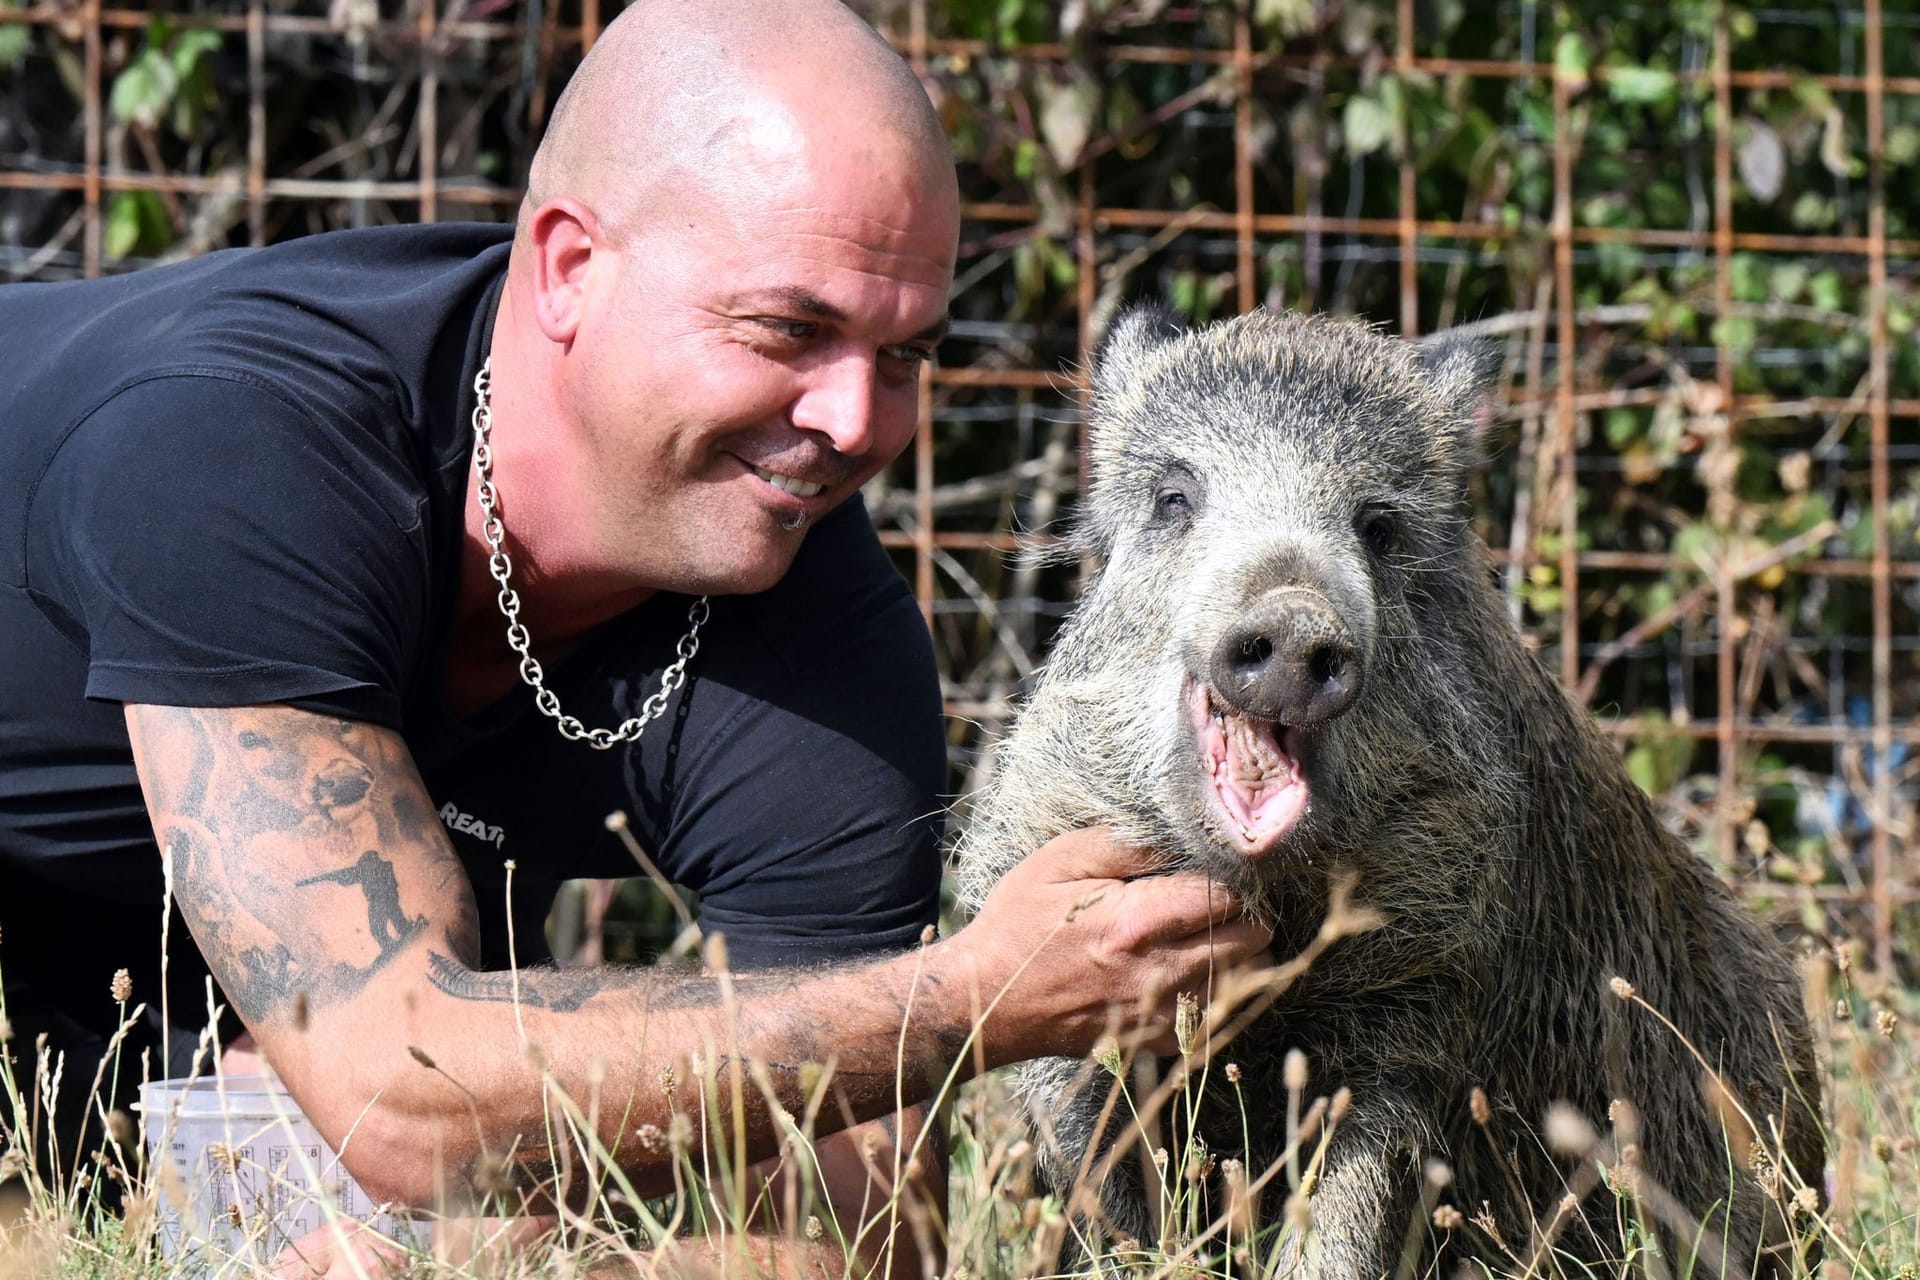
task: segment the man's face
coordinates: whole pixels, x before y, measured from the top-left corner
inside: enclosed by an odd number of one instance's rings
[[[791,564],[807,525],[847,497],[905,449],[915,429],[918,383],[945,324],[958,221],[950,184],[921,177],[925,167],[886,142],[830,150],[807,145],[787,132],[770,139],[750,136],[727,150],[737,163],[758,161],[741,181],[716,180],[616,244],[595,271],[570,359],[568,418],[581,427],[598,535],[621,568],[654,588],[718,593],[757,592],[773,585]]]

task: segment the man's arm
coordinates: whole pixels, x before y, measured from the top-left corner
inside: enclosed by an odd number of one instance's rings
[[[530,1190],[583,1153],[551,1146],[542,1074],[583,1107],[598,1099],[599,1141],[650,1195],[673,1187],[673,1150],[636,1135],[673,1132],[676,1110],[700,1132],[725,1135],[737,1167],[775,1153],[780,1130],[762,1085],[783,1111],[802,1115],[822,1064],[832,1062],[833,1104],[819,1109],[819,1132],[875,1119],[926,1097],[929,1077],[959,1057],[977,1012],[1018,975],[986,1030],[977,1061],[986,1067],[1042,1053],[1084,1053],[1105,1026],[1109,1002],[1136,1005],[1146,992],[1197,987],[1212,964],[1241,962],[1266,943],[1213,888],[1178,876],[1140,887],[1110,878],[1142,863],[1094,840],[1019,869],[967,931],[911,955],[829,970],[696,978],[623,968],[479,972],[473,893],[402,741],[394,731],[282,707],[206,709],[129,706],[126,715],[150,812],[187,925],[238,1012],[303,1109],[332,1144],[349,1136],[346,1165],[374,1196],[433,1205],[445,1187],[511,1181]]]

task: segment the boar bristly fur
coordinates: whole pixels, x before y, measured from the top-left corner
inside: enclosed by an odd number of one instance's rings
[[[1818,1083],[1795,967],[1784,949],[1658,819],[1610,743],[1521,640],[1467,518],[1467,477],[1477,457],[1484,368],[1471,344],[1412,345],[1351,322],[1261,312],[1185,334],[1151,311],[1123,317],[1094,370],[1091,485],[1075,537],[1101,566],[997,758],[960,853],[963,904],[974,908],[1015,861],[1058,833],[1100,824],[1226,884],[1276,929],[1275,956],[1302,951],[1322,925],[1335,873],[1356,873],[1358,897],[1386,923],[1335,943],[1227,1053],[1240,1064],[1246,1116],[1216,1067],[1197,1121],[1211,1151],[1263,1171],[1287,1145],[1283,1057],[1298,1048],[1310,1061],[1312,1094],[1353,1093],[1310,1201],[1314,1228],[1296,1274],[1340,1280],[1395,1274],[1430,1159],[1453,1169],[1444,1200],[1493,1224],[1421,1232],[1423,1259],[1474,1257],[1517,1271],[1575,1183],[1578,1159],[1549,1148],[1544,1117],[1559,1102],[1586,1116],[1630,1169],[1590,1189],[1553,1237],[1562,1262],[1625,1257],[1615,1189],[1634,1177],[1676,1268],[1697,1247],[1710,1274],[1770,1273],[1793,1235],[1790,1187],[1823,1179]],[[1294,817],[1230,818],[1201,747],[1207,715],[1259,730],[1296,765],[1306,808]],[[1049,1061],[1020,1070],[1047,1177],[1063,1189],[1080,1172],[1110,1079],[1078,1062]],[[1137,1160],[1122,1161],[1101,1191],[1108,1236],[1149,1238],[1152,1219]],[[1295,644],[1311,676],[1228,698],[1222,671],[1266,656]],[[1757,1142],[1718,1104],[1696,1048],[1759,1127]],[[1694,1048],[1609,984],[1618,977],[1677,1026]],[[1272,1223],[1289,1191],[1284,1174],[1270,1185],[1263,1219]],[[1283,704],[1315,722],[1283,724]],[[1791,1175],[1748,1148],[1786,1157]]]

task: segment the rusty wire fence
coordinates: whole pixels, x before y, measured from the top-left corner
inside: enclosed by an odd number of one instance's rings
[[[1920,182],[1920,9],[1909,0],[1617,3],[1594,0],[1250,0],[1240,3],[871,0],[859,6],[921,72],[953,136],[966,202],[952,340],[923,391],[917,440],[868,498],[926,613],[942,657],[958,793],[978,783],[983,741],[1004,721],[1073,596],[1075,574],[1023,565],[1007,553],[1058,535],[1078,488],[1082,365],[1119,304],[1159,295],[1200,319],[1267,305],[1361,313],[1409,335],[1469,324],[1503,352],[1499,419],[1475,498],[1516,619],[1613,734],[1672,822],[1760,905],[1821,935],[1859,939],[1883,974],[1915,955],[1914,747],[1920,624],[1920,362],[1909,334],[1920,311]],[[419,219],[508,218],[548,104],[611,10],[592,0],[211,0],[112,8],[98,0],[0,1],[0,278],[69,278],[334,227]]]

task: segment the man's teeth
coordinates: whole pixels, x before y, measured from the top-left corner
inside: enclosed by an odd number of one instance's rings
[[[805,498],[813,496],[821,492],[825,486],[772,472],[757,466],[752,468],[757,476],[774,487],[791,495]]]

